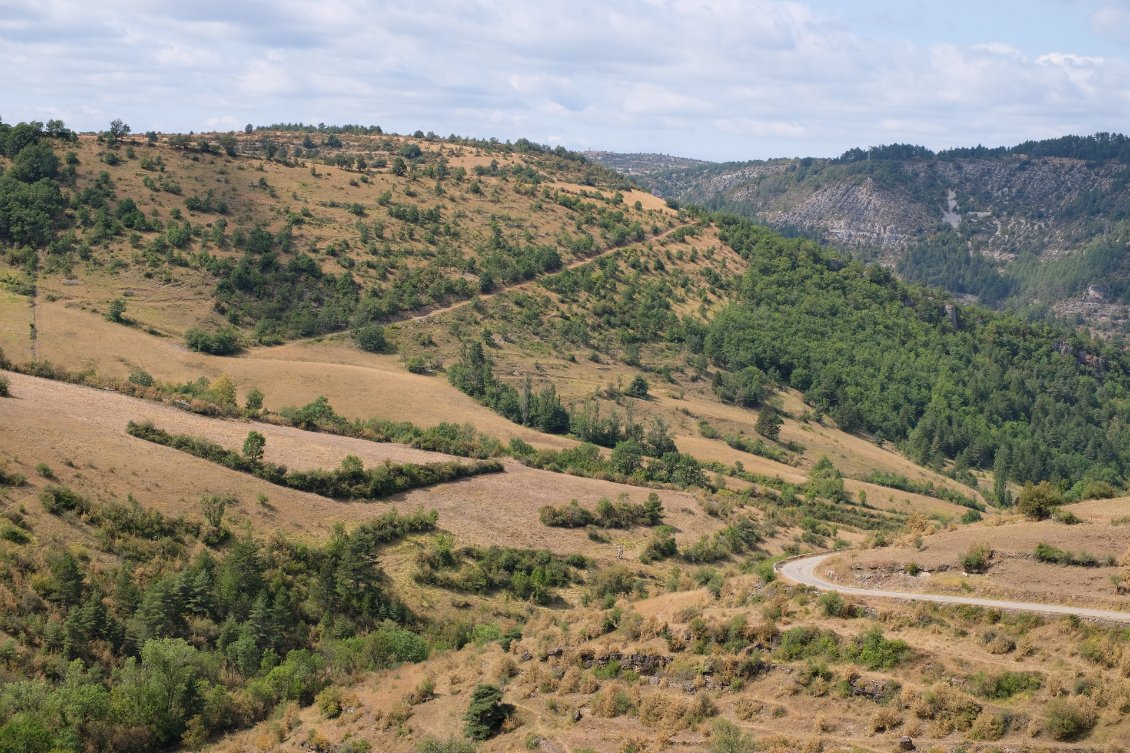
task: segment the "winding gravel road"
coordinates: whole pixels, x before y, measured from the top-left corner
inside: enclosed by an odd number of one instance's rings
[[[1001,600],[936,594],[892,591],[844,586],[826,581],[815,574],[816,568],[833,554],[826,553],[782,561],[775,568],[779,575],[790,582],[810,586],[823,591],[833,591],[847,595],[886,598],[908,601],[930,602],[946,604],[978,606],[1013,611],[1058,615],[1073,615],[1077,617],[1125,623],[1130,623],[1130,612],[1113,611],[1062,605]]]

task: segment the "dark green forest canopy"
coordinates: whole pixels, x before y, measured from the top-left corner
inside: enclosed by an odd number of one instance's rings
[[[1121,484],[1130,474],[1130,403],[1127,398],[1128,369],[1126,356],[1078,331],[952,304],[943,293],[898,282],[886,270],[846,261],[813,242],[786,238],[742,219],[721,215],[715,218],[722,239],[750,262],[738,297],[710,323],[705,352],[718,365],[735,370],[753,365],[803,392],[809,402],[835,419],[843,428],[900,443],[916,460],[938,465],[951,458],[961,467],[992,468],[1011,481],[1061,480],[1070,484],[1099,479]]]

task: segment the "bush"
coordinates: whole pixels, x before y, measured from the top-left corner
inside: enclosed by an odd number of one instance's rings
[[[710,753],[754,753],[758,748],[756,740],[752,735],[744,732],[736,725],[726,719],[719,719],[715,721],[709,749]]]
[[[649,394],[649,384],[643,376],[637,375],[631,382],[626,390],[626,394],[631,397],[642,399],[646,399]]]
[[[324,718],[331,719],[338,717],[342,712],[342,707],[343,695],[341,689],[335,686],[331,686],[324,689],[316,695],[314,701],[315,705]]]
[[[983,573],[988,570],[993,551],[986,544],[975,544],[970,546],[960,558],[959,563],[965,572],[972,573]]]
[[[1036,547],[1034,554],[1036,559],[1041,562],[1069,566],[1096,567],[1100,564],[1096,557],[1086,552],[1072,552],[1063,550],[1041,541]]]
[[[114,299],[109,302],[106,314],[106,319],[112,322],[121,323],[125,321],[124,316],[126,309],[126,302],[124,298],[119,297]]]
[[[355,327],[352,332],[353,339],[361,350],[372,353],[382,353],[388,350],[389,344],[386,338],[384,328],[379,325],[370,323]]]
[[[976,510],[971,509],[962,514],[960,521],[964,524],[970,524],[981,521],[983,518],[982,514]]]
[[[42,491],[39,496],[40,501],[46,511],[52,514],[59,515],[63,513],[72,511],[83,515],[90,510],[90,503],[82,496],[68,488],[56,485],[50,485]]]
[[[0,397],[6,397],[10,396],[10,382],[7,376],[0,376]]]
[[[133,384],[143,387],[150,387],[154,385],[154,378],[146,371],[138,369],[131,372],[128,377],[128,381]]]
[[[623,565],[613,565],[598,572],[591,577],[589,584],[591,594],[598,599],[602,597],[629,594],[634,590],[636,583],[636,575],[632,570]]]
[[[991,674],[979,673],[972,678],[971,685],[974,693],[985,698],[996,700],[1004,700],[1022,692],[1033,692],[1042,688],[1042,677],[1036,672],[1022,672],[1004,671],[997,674]]]
[[[1017,500],[1016,508],[1021,513],[1033,520],[1043,520],[1049,517],[1056,506],[1063,502],[1062,494],[1049,482],[1044,481],[1034,485],[1030,483],[1025,485]]]
[[[857,610],[854,605],[844,600],[840,594],[833,591],[825,592],[817,601],[826,617],[839,618],[853,618],[857,616]]]
[[[26,477],[22,474],[0,468],[0,486],[23,486],[26,482]]]
[[[185,335],[185,342],[187,347],[194,351],[215,355],[231,355],[236,353],[240,350],[238,334],[233,328],[226,327],[210,332],[195,328],[188,330]]]
[[[1044,726],[1050,736],[1057,740],[1065,741],[1077,739],[1090,730],[1097,722],[1097,716],[1095,712],[1087,702],[1079,699],[1073,700],[1056,698],[1048,702],[1044,708]]]

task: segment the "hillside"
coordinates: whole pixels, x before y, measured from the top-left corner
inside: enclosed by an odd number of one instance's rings
[[[1123,606],[1116,565],[1130,464],[1130,361],[1116,345],[1058,324],[1040,324],[962,304],[808,240],[786,237],[733,215],[678,208],[579,155],[532,144],[386,134],[375,128],[279,126],[226,134],[72,134],[59,123],[0,128],[0,678],[0,751],[313,750],[325,753],[539,750],[889,751],[908,735],[920,746],[1102,747],[1125,738],[1124,634],[1100,626],[965,609],[834,600],[775,580],[774,562],[807,551],[833,551],[895,581],[899,568],[956,566],[958,542],[986,539],[1009,563],[972,582],[984,593],[1023,593],[1025,570],[1011,563],[1034,538],[1105,558],[1081,577],[1062,577],[1051,596],[1102,586],[1091,601]],[[1055,522],[1018,519],[1037,496]]]
[[[670,200],[737,212],[785,231],[813,236],[866,260],[878,260],[906,279],[943,287],[959,295],[994,306],[1051,310],[1111,332],[1122,332],[1127,314],[1126,221],[1130,198],[1123,136],[1100,134],[1095,137],[1030,142],[1007,149],[957,149],[935,154],[923,148],[897,145],[850,151],[838,159],[782,159],[741,163],[677,165],[653,171],[650,157],[593,153],[593,158],[638,180],[641,185]]]

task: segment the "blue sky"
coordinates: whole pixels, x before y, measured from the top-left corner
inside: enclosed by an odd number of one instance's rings
[[[532,140],[577,149],[662,152],[717,160],[836,154],[852,147],[909,141],[937,148],[981,143],[993,146],[1072,133],[1130,130],[1130,0],[969,0],[848,2],[831,0],[607,0],[598,3],[465,0],[407,3],[317,0],[163,2],[159,0],[0,0],[0,117],[6,122],[60,118],[78,130],[100,130],[118,116],[138,131],[226,130],[275,122],[377,123],[387,130]]]

